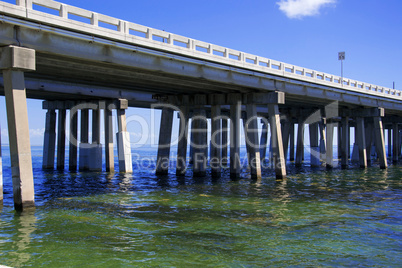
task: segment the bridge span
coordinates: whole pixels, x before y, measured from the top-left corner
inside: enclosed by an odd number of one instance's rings
[[[304,152],[304,126],[309,125],[312,166],[324,164],[331,168],[334,164],[333,149],[334,130],[336,126],[342,166],[347,166],[352,155],[350,151],[350,129],[354,127],[357,143],[354,147],[354,157],[362,167],[367,167],[373,143],[382,168],[387,168],[387,154],[391,153],[393,162],[398,162],[401,152],[400,128],[402,113],[402,91],[395,90],[285,63],[166,32],[50,0],[16,0],[14,4],[0,1],[0,66],[2,73],[0,80],[0,93],[6,96],[15,207],[19,209],[34,204],[34,195],[26,97],[43,100],[43,108],[47,110],[43,160],[43,168],[54,168],[57,150],[57,169],[64,169],[66,129],[66,111],[70,109],[69,170],[102,170],[102,151],[105,147],[106,171],[114,171],[112,112],[116,110],[118,121],[117,142],[120,172],[132,172],[130,140],[126,125],[125,110],[129,107],[162,108],[162,115],[156,172],[163,175],[168,172],[172,126],[174,110],[178,110],[180,117],[180,137],[177,156],[177,175],[183,175],[187,169],[187,147],[190,142],[193,176],[204,176],[208,167],[214,176],[220,176],[222,165],[230,150],[229,164],[231,177],[235,178],[240,175],[240,128],[244,126],[251,178],[261,178],[260,160],[265,159],[268,128],[270,128],[270,160],[275,168],[277,178],[286,178],[286,160],[302,164]],[[102,147],[100,138],[101,110],[104,110],[105,140]],[[392,152],[385,152],[384,129],[388,129],[388,145],[392,144]],[[210,117],[212,140],[207,141],[207,121]],[[295,123],[298,127],[296,157],[294,150]],[[262,135],[258,137],[258,119],[263,119]],[[92,129],[88,125],[91,110]],[[211,145],[209,161],[206,150]],[[89,131],[93,132],[91,143],[89,139]],[[190,131],[192,140],[186,140]],[[80,121],[80,137],[77,136]]]

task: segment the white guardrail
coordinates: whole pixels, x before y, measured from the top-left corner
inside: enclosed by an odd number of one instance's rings
[[[74,31],[124,42],[179,54],[256,71],[323,85],[383,97],[402,100],[402,91],[378,86],[321,72],[281,62],[219,46],[159,30],[122,20],[51,0],[15,0],[15,4],[0,1],[0,13],[21,17],[46,25],[57,26]]]

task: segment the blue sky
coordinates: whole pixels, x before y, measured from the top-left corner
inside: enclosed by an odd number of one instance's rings
[[[247,1],[233,0],[218,0],[190,1],[178,0],[162,1],[150,0],[144,1],[122,0],[109,1],[103,0],[63,0],[62,2],[129,21],[222,46],[329,73],[340,75],[340,63],[337,57],[338,51],[346,51],[346,59],[344,63],[344,77],[392,88],[394,81],[398,89],[402,89],[402,17],[400,13],[402,9],[402,1],[398,0],[379,1],[375,0],[356,1],[344,0],[251,0]],[[31,144],[41,144],[45,120],[40,101],[29,101]],[[0,97],[0,121],[2,128],[2,143],[7,143],[6,129],[5,102],[4,97]],[[146,113],[142,110],[129,109],[129,114]]]

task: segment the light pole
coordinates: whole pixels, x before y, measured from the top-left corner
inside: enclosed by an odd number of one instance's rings
[[[338,60],[342,61],[341,62],[341,82],[342,88],[344,83],[343,78],[343,60],[345,60],[345,52],[339,52],[338,55]]]

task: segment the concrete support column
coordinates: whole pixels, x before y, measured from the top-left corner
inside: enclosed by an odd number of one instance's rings
[[[241,164],[240,157],[240,130],[241,108],[241,101],[236,104],[232,104],[230,107],[230,119],[231,123],[230,128],[230,176],[232,179],[236,179],[240,177]]]
[[[351,159],[352,162],[358,162],[359,160],[359,150],[358,145],[357,132],[357,128],[355,125],[354,129],[355,133],[355,139],[352,152]]]
[[[45,132],[44,135],[43,159],[42,168],[45,169],[54,169],[55,152],[56,140],[56,114],[55,110],[51,109],[49,109],[46,114]]]
[[[98,103],[96,109],[92,109],[92,143],[90,151],[89,166],[89,170],[94,171],[101,171],[102,169],[102,146],[100,142],[100,124],[101,120],[100,115],[100,107]]]
[[[369,166],[371,163],[371,155],[373,140],[372,141],[373,133],[373,129],[374,127],[372,122],[367,122],[366,121],[365,128],[366,148],[366,152],[367,156],[366,156],[368,164]],[[367,121],[367,119],[365,120]]]
[[[187,171],[187,154],[188,138],[189,126],[188,128],[189,120],[189,112],[187,107],[182,107],[180,115],[179,137],[177,155],[176,171],[176,175],[180,176],[181,175],[185,175],[186,169]]]
[[[266,157],[267,146],[268,136],[268,123],[264,121],[264,118],[262,121],[262,127],[260,143],[260,153],[261,161],[264,161]]]
[[[87,109],[83,109],[81,110],[81,114],[80,131],[81,131],[80,135],[79,156],[79,170],[81,171],[88,170],[89,168],[89,156],[90,158],[89,151],[90,146],[89,141],[89,110]]]
[[[314,123],[309,125],[310,146],[310,161],[311,167],[319,167],[320,165],[320,150],[319,146],[318,127],[319,129],[318,123]]]
[[[398,162],[399,158],[399,150],[400,146],[399,141],[399,131],[398,124],[394,122],[392,132],[393,132],[392,136],[393,136],[392,146],[393,154],[392,153],[394,163]],[[391,142],[389,142],[389,149],[391,146]],[[389,128],[388,132],[391,133],[391,131]]]
[[[382,169],[386,169],[388,165],[387,163],[387,159],[386,154],[384,137],[383,126],[382,121],[380,116],[375,116],[373,119],[374,123],[375,141],[375,145],[377,149],[377,152],[380,163],[380,168]]]
[[[292,121],[290,127],[289,144],[289,161],[294,161],[295,159],[295,135],[294,124]]]
[[[268,111],[270,124],[271,134],[271,142],[273,159],[273,163],[275,168],[276,178],[278,179],[282,179],[286,178],[286,166],[285,162],[284,155],[282,140],[282,135],[280,121],[280,117],[279,108],[277,104],[268,104]]]
[[[222,166],[225,165],[227,165],[228,161],[228,119],[226,118],[222,118],[222,138],[221,136],[222,142],[222,147],[221,151],[222,155]]]
[[[303,161],[304,151],[304,132],[305,126],[304,121],[303,119],[299,119],[298,124],[298,128],[296,154],[296,165],[300,167]]]
[[[3,174],[2,163],[2,159],[1,142],[1,134],[0,137],[0,206],[2,205],[3,199]],[[1,125],[0,127],[0,134],[1,132]]]
[[[8,46],[0,49],[0,68],[3,72],[4,88],[6,103],[10,151],[13,187],[14,203],[15,209],[21,211],[27,207],[34,206],[34,189],[32,165],[30,141],[29,134],[28,115],[26,97],[26,92],[24,76],[24,71],[35,70],[35,50],[20,47]]]
[[[344,169],[345,168],[348,166],[348,162],[349,156],[348,158],[349,152],[348,146],[349,144],[349,118],[347,117],[343,117],[341,120],[341,165]]]
[[[393,124],[392,128],[388,128],[387,132],[388,140],[388,156],[390,156],[390,158],[393,154],[393,146],[390,145],[393,144],[392,133],[392,132],[395,133],[397,132],[393,132],[394,126]]]
[[[356,140],[359,153],[359,159],[360,167],[365,168],[367,167],[367,157],[366,148],[365,131],[365,127],[364,118],[360,117],[357,117],[356,120],[356,130],[355,128],[356,134]]]
[[[117,140],[118,155],[119,163],[119,172],[126,173],[130,173],[133,171],[132,164],[131,146],[130,141],[130,135],[127,130],[126,113],[125,114],[126,104],[125,107],[118,107],[117,112],[118,125]],[[125,99],[124,102],[128,102]]]
[[[246,126],[245,131],[246,129],[245,137],[246,135],[246,144],[248,144],[249,152],[249,162],[251,177],[253,179],[261,179],[261,173],[260,154],[259,149],[260,147],[258,141],[258,126],[257,109],[255,104],[247,104],[246,109],[247,117]]]
[[[350,146],[351,148],[350,137],[350,129],[351,129],[349,124],[348,123],[347,132],[347,137],[348,135],[347,143],[348,141],[347,146],[347,154],[349,160],[351,157],[351,153]]]
[[[65,152],[66,126],[66,110],[64,109],[59,109],[58,112],[58,122],[57,143],[57,170],[64,170],[65,164]]]
[[[193,117],[191,121],[190,134],[190,148],[189,157],[190,155],[189,160],[189,164],[193,164],[194,154],[194,135],[192,129],[194,129],[194,122]]]
[[[222,133],[221,120],[221,109],[220,105],[212,105],[211,108],[211,153],[210,157],[211,175],[216,178],[221,176],[222,158],[222,154],[221,150],[222,146],[221,131]]]
[[[162,110],[160,129],[158,149],[157,159],[156,172],[157,175],[164,175],[168,174],[169,162],[170,158],[171,137],[172,133],[173,119],[174,112],[171,108],[163,107]]]
[[[334,129],[336,123],[332,123],[327,124],[326,137],[326,143],[327,141],[326,148],[326,164],[327,168],[333,168],[334,166],[333,147]]]
[[[326,161],[327,146],[326,137],[326,120],[324,117],[319,124],[320,138],[320,145],[319,143],[320,149],[320,156],[322,161]]]
[[[114,154],[113,133],[113,124],[112,105],[107,103],[104,112],[104,118],[105,148],[106,172],[114,172]]]
[[[74,108],[70,110],[70,122],[69,143],[69,170],[72,171],[76,171],[77,169],[77,155],[78,151],[77,147],[78,143],[77,139],[78,133],[78,110]]]
[[[290,134],[291,124],[288,120],[284,120],[282,126],[283,132],[283,148],[284,152],[285,162],[286,163],[288,151],[289,143],[289,138]]]
[[[342,158],[342,147],[344,146],[343,141],[344,141],[342,137],[343,133],[343,127],[342,123],[341,123],[337,125],[337,157],[338,159]]]
[[[206,112],[204,107],[198,107],[194,110],[193,125],[193,129],[192,129],[194,140],[193,148],[194,152],[193,165],[193,177],[202,177],[206,175],[207,158],[205,149],[207,146],[207,123]]]

